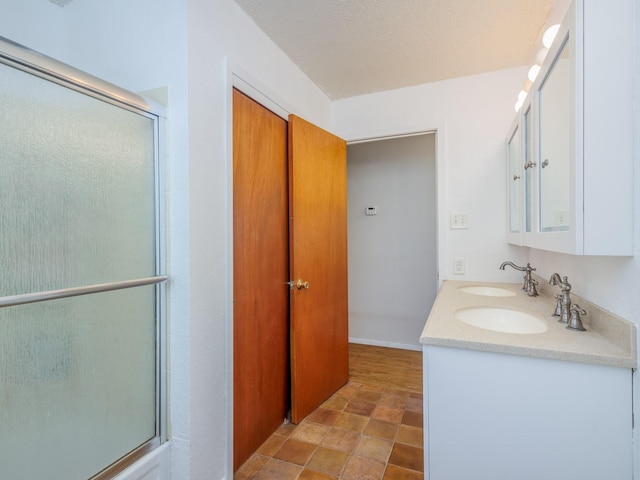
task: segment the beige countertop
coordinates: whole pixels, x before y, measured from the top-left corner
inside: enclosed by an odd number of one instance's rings
[[[582,320],[587,332],[581,332],[567,329],[565,324],[558,323],[558,318],[551,315],[556,305],[554,294],[559,293],[559,288],[548,285],[546,281],[537,276],[539,297],[528,297],[521,288],[523,284],[461,281],[445,281],[439,292],[420,338],[421,344],[434,345],[552,359],[628,368],[635,368],[637,364],[635,325],[573,294],[572,301],[587,311]],[[475,307],[507,307],[526,311],[536,316],[547,323],[547,331],[535,334],[518,334],[498,332],[469,325],[455,318],[456,309]],[[489,286],[502,288],[514,292],[515,296],[501,297],[476,295],[464,292],[459,289],[466,286]]]

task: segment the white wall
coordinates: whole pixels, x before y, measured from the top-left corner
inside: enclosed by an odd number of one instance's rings
[[[437,292],[436,204],[435,151],[435,134],[422,135],[349,145],[347,151],[348,158],[349,334],[350,340],[361,343],[403,348],[420,349],[419,337]],[[376,216],[365,216],[365,207],[376,205],[378,209]]]
[[[526,76],[526,68],[517,68],[340,100],[334,103],[334,121],[337,134],[348,140],[377,137],[391,134],[437,129],[437,158],[439,230],[438,239],[440,279],[507,281],[519,281],[521,276],[518,272],[501,271],[497,268],[505,259],[518,263],[525,260],[527,254],[507,245],[506,232],[506,163],[504,142],[514,115],[513,105]],[[449,213],[467,213],[469,226],[468,230],[449,230]],[[466,274],[453,276],[453,257],[464,257],[466,261]]]
[[[231,372],[230,263],[231,259],[230,124],[231,73],[238,73],[284,107],[325,128],[330,126],[330,101],[255,25],[231,0],[113,0],[75,0],[63,8],[43,0],[22,0],[5,7],[0,18],[0,35],[133,91],[165,89],[168,101],[169,131],[170,297],[170,375],[171,457],[172,479],[211,479],[231,478],[229,440],[231,421]]]

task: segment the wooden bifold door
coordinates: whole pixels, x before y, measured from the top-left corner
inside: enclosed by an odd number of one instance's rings
[[[235,89],[233,95],[233,175],[234,243],[234,471],[283,423],[289,411],[294,424],[300,421],[348,380],[347,235],[346,226],[346,145],[343,140],[293,115],[286,121]]]

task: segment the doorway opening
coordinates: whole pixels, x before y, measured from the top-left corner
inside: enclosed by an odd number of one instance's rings
[[[347,150],[348,180],[349,300],[349,322],[350,342],[415,350],[420,350],[419,338],[438,290],[436,139],[436,132],[426,132],[421,134],[349,144]]]

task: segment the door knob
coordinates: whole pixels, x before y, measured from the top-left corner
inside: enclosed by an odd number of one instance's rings
[[[300,279],[296,281],[296,286],[298,290],[307,289],[309,288],[309,283],[308,281],[304,282]]]

